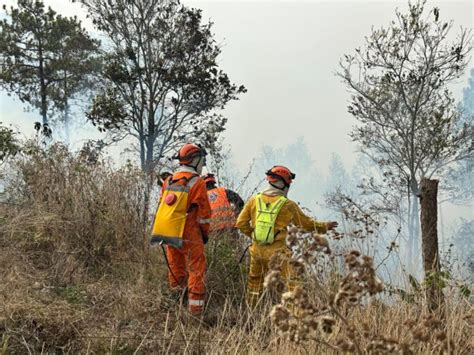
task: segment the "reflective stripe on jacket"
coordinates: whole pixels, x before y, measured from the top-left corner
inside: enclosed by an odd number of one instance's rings
[[[189,241],[202,243],[202,234],[208,234],[209,230],[209,224],[211,213],[205,182],[202,178],[190,172],[178,172],[164,182],[160,199],[160,205],[164,203],[163,198],[168,191],[180,192],[181,190],[187,193],[187,201],[185,211],[185,222],[182,237],[184,241]],[[158,242],[164,239],[162,235],[153,235],[151,242]],[[155,220],[155,223],[159,224],[160,220]],[[178,243],[176,246],[181,247]]]

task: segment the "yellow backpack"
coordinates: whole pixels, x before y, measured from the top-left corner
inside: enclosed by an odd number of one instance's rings
[[[171,245],[177,248],[181,248],[183,243],[183,233],[185,225],[187,213],[187,208],[189,192],[194,185],[199,180],[199,175],[193,175],[190,179],[184,178],[176,180],[170,178],[166,187],[162,192],[160,203],[155,216],[151,240],[151,244],[160,243]],[[186,180],[184,184],[179,184],[183,179]]]
[[[275,234],[275,223],[279,213],[286,202],[288,198],[282,196],[272,203],[264,203],[261,193],[256,195],[256,217],[255,228],[253,233],[253,237],[257,244],[272,244],[274,240]]]

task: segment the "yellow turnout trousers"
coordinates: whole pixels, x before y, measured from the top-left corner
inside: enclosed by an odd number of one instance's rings
[[[259,245],[254,242],[249,248],[250,254],[250,265],[247,284],[247,294],[246,296],[249,306],[254,307],[258,302],[263,292],[263,286],[265,277],[269,270],[269,262],[272,256],[278,252],[281,252],[283,257],[283,262],[281,268],[281,276],[286,285],[289,290],[293,289],[296,285],[297,281],[296,276],[289,262],[291,256],[291,252],[285,244],[284,240],[278,240],[271,244]]]

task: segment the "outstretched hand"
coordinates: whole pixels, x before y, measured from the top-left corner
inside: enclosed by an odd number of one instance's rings
[[[327,222],[327,230],[332,230],[336,228],[337,228],[338,224],[338,222],[334,221],[330,221],[332,222]]]

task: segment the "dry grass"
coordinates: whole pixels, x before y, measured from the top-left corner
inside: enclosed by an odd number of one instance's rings
[[[207,309],[203,321],[190,317],[181,303],[174,300],[168,292],[165,280],[166,266],[159,249],[149,250],[146,241],[149,223],[148,213],[143,207],[148,192],[141,173],[132,167],[117,169],[102,161],[94,162],[87,156],[73,156],[61,146],[54,146],[45,152],[32,146],[30,155],[19,157],[11,168],[8,200],[0,208],[0,333],[2,353],[217,353],[221,354],[260,353],[339,353],[343,350],[356,351],[355,342],[362,352],[448,353],[467,354],[474,352],[471,335],[474,317],[471,304],[455,297],[449,297],[442,312],[431,317],[424,308],[422,298],[416,298],[408,303],[384,293],[375,297],[362,293],[356,303],[343,302],[335,308],[333,300],[345,278],[334,267],[323,276],[307,273],[304,279],[305,300],[325,314],[315,316],[317,327],[312,337],[292,340],[272,322],[269,315],[275,303],[269,295],[260,307],[252,311],[248,309],[243,298],[245,283],[245,263],[237,264],[245,245],[236,241],[235,236],[215,236],[207,247],[208,269],[207,281],[208,293]],[[326,253],[326,240],[317,237],[313,252]],[[410,344],[409,351],[387,349],[387,344]]]

